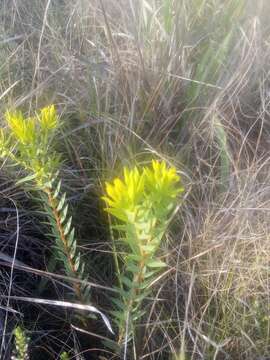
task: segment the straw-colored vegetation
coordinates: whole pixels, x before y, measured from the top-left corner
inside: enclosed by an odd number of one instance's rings
[[[270,48],[269,14],[270,3],[266,0],[77,0],[1,0],[0,7],[0,98],[1,103],[0,144],[1,166],[0,181],[0,260],[1,266],[0,359],[106,359],[209,360],[213,359],[260,360],[270,357],[269,279],[270,247],[270,161],[269,68]]]

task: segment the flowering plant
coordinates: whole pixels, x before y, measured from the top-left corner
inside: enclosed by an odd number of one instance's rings
[[[72,225],[72,218],[69,214],[68,206],[65,193],[61,193],[61,180],[59,176],[60,156],[52,149],[51,142],[59,125],[59,119],[54,104],[43,108],[33,116],[28,118],[23,116],[22,112],[18,111],[7,111],[5,115],[6,123],[6,127],[0,129],[0,157],[6,161],[10,161],[26,173],[26,176],[20,179],[17,183],[31,184],[31,190],[35,190],[39,192],[40,198],[51,227],[52,236],[55,238],[57,252],[56,257],[61,260],[67,275],[73,278],[85,279],[85,265],[77,248],[77,244],[74,229]],[[87,301],[89,296],[89,286],[73,282],[73,288],[77,298],[83,301]]]
[[[132,169],[124,168],[123,179],[115,178],[112,183],[106,183],[106,194],[103,198],[107,206],[105,210],[116,218],[119,222],[113,227],[124,234],[121,238],[127,250],[126,255],[123,256],[123,267],[119,274],[119,289],[120,299],[115,299],[117,309],[114,313],[119,330],[118,346],[124,341],[125,346],[130,335],[134,334],[134,323],[144,314],[140,305],[148,293],[151,283],[153,283],[160,271],[166,264],[158,258],[156,254],[169,222],[170,215],[176,206],[179,196],[184,190],[181,184],[181,180],[174,167],[168,167],[164,161],[153,160],[151,166],[140,168],[136,167]]]

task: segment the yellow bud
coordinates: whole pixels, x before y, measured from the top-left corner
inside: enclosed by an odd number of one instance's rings
[[[57,124],[57,115],[56,110],[54,105],[49,105],[51,106],[44,107],[41,111],[39,118],[41,125],[42,129],[46,130],[50,130],[56,128]]]
[[[9,127],[14,136],[22,143],[25,144],[27,143],[27,130],[24,118],[22,113],[18,111],[17,112],[13,112],[7,111],[5,114],[6,120]]]

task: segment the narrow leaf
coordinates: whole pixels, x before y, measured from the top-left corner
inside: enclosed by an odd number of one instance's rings
[[[162,262],[164,261],[156,260],[151,260],[151,261],[146,263],[147,267],[154,268],[162,268],[167,266],[166,263]]]
[[[56,189],[53,195],[53,198],[57,198],[60,192],[61,186],[62,181],[60,179],[57,185]]]
[[[64,235],[66,236],[69,232],[71,227],[72,221],[72,217],[70,217],[67,222],[64,228]]]
[[[61,201],[60,199],[57,209],[58,213],[59,212],[61,211],[65,203],[66,197],[66,193],[64,193],[61,198]]]
[[[16,184],[17,185],[24,184],[22,183],[28,182],[36,178],[37,175],[36,174],[32,174],[30,175],[29,175],[17,181]]]
[[[63,224],[66,218],[68,210],[68,206],[67,204],[61,214],[61,224]]]

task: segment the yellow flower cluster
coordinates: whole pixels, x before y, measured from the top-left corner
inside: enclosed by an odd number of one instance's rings
[[[58,117],[54,105],[50,105],[40,110],[35,116],[27,118],[23,116],[22,111],[6,111],[5,116],[7,126],[0,129],[0,157],[5,158],[9,158],[17,164],[21,165],[29,171],[30,170],[35,178],[37,183],[42,184],[47,180],[57,167],[58,161],[58,157],[49,150],[50,139],[58,125]]]
[[[57,124],[58,117],[57,116],[56,110],[54,105],[50,105],[41,109],[40,115],[38,118],[40,122],[42,129],[46,130],[50,130],[56,128]]]
[[[161,208],[165,206],[164,210],[168,210],[168,205],[184,190],[180,183],[180,177],[177,173],[175,167],[168,167],[164,161],[160,162],[154,159],[150,167],[143,167],[141,171],[136,167],[130,170],[125,167],[123,181],[119,178],[115,178],[112,183],[106,183],[106,190],[107,196],[103,197],[107,205],[106,210],[121,220],[126,221],[130,218],[130,214],[134,214],[138,209],[144,206],[153,206]]]
[[[22,113],[20,112],[13,112],[7,111],[5,115],[7,123],[12,133],[16,139],[20,142],[25,145],[32,142],[34,138],[35,134],[35,124],[32,118],[25,121],[25,120]]]
[[[37,129],[38,121],[40,124],[40,129],[44,133],[56,128],[57,124],[57,114],[54,105],[51,105],[42,109],[41,110],[37,117],[24,118],[22,112],[18,111],[10,112],[12,111],[7,111],[5,115],[7,123],[12,135],[23,145],[27,145],[32,144],[35,140],[38,134]]]

